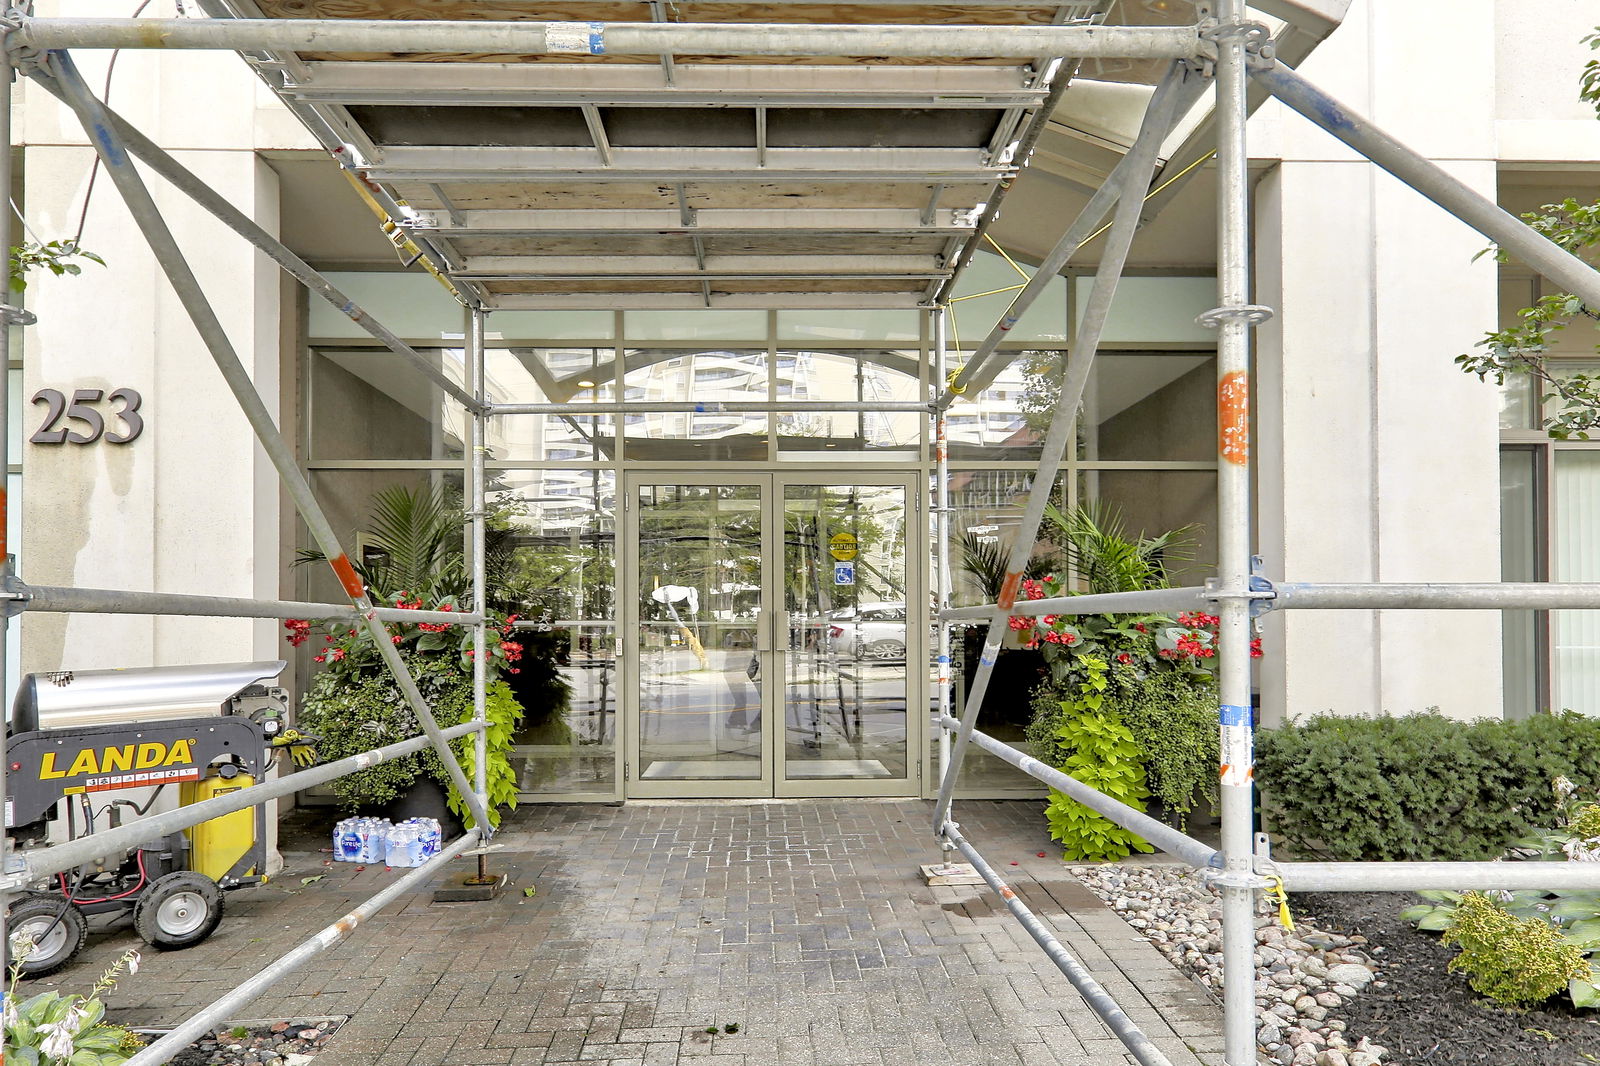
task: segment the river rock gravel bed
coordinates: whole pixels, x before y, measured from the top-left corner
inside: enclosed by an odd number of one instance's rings
[[[1352,1031],[1340,1010],[1367,990],[1387,987],[1376,960],[1385,949],[1370,944],[1364,935],[1328,932],[1299,917],[1292,933],[1281,926],[1274,908],[1256,916],[1256,963],[1264,973],[1255,983],[1259,1018],[1257,1040],[1263,1062],[1286,1066],[1376,1066],[1387,1061],[1388,1049]],[[1222,985],[1220,902],[1217,893],[1202,881],[1198,873],[1175,865],[1110,864],[1072,868],[1072,872],[1170,961],[1219,995]]]
[[[306,1066],[322,1051],[326,1042],[346,1019],[342,1016],[305,1020],[283,1019],[272,1021],[248,1022],[219,1028],[178,1053],[171,1061],[176,1066]],[[153,1040],[157,1034],[140,1033],[148,1040]]]

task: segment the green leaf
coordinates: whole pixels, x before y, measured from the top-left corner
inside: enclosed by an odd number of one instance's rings
[[[1423,898],[1437,902],[1461,903],[1462,893],[1442,890],[1425,890],[1415,893]]]
[[[1592,981],[1579,978],[1570,981],[1568,987],[1569,995],[1575,1007],[1580,1009],[1600,1007],[1600,990]]]

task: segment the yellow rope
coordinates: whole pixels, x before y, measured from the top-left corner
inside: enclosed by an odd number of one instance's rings
[[[1215,151],[1207,153],[1152,190],[1144,197],[1142,202],[1146,202],[1199,166],[1211,159],[1215,155]],[[1107,222],[1083,241],[1079,248],[1084,247],[1111,228],[1113,222]]]
[[[1003,288],[996,289],[985,292],[965,296],[953,297],[950,302],[952,303],[960,301],[980,298],[1010,292],[1018,291],[1026,287],[1025,285],[1016,285]]]
[[[1025,281],[1030,280],[1030,275],[1019,265],[1015,261],[1007,252],[986,233],[982,236],[984,236],[985,241],[999,253]]]

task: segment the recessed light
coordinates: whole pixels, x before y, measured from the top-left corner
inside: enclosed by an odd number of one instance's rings
[[[585,379],[580,379],[576,384],[581,388],[595,388],[597,382]]]

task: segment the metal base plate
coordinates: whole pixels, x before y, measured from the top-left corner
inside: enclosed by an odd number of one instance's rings
[[[924,864],[920,866],[920,872],[926,884],[930,886],[948,886],[981,885],[985,884],[984,880],[970,863],[944,863],[942,864]]]
[[[472,874],[436,889],[433,896],[433,902],[483,902],[495,899],[505,887],[508,879],[506,874],[494,875],[485,883],[475,883],[478,879],[476,874]]]

